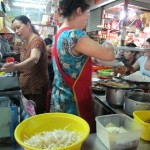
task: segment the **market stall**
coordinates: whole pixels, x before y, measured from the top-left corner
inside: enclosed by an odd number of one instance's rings
[[[126,138],[120,138],[119,145],[117,140],[111,143],[115,145],[114,150],[118,150],[116,148],[117,143],[120,150],[125,144],[121,141],[126,141],[124,149],[130,148],[140,150],[149,150],[150,145],[149,141],[150,139],[143,141],[140,137],[140,133],[142,129],[141,125],[133,120],[133,112],[136,110],[150,110],[149,91],[150,85],[150,81],[140,81],[135,80],[131,81],[130,79],[125,77],[127,70],[130,76],[130,68],[119,68],[118,70],[124,72],[119,76],[114,75],[114,67],[110,66],[93,66],[93,71],[95,75],[94,79],[90,77],[88,81],[92,81],[92,86],[90,90],[92,91],[92,98],[94,107],[95,119],[98,115],[100,117],[104,117],[111,114],[112,118],[116,115],[123,117],[121,120],[125,126],[129,127],[127,133],[128,131]],[[138,8],[133,6],[134,2],[128,1],[128,15],[126,25],[124,23],[120,18],[119,12],[124,11],[124,1],[122,0],[117,1],[113,0],[109,1],[101,1],[97,0],[95,3],[95,10],[99,5],[104,11],[99,11],[98,15],[102,15],[101,23],[97,24],[98,31],[94,31],[94,34],[90,34],[92,38],[98,42],[102,39],[106,39],[111,41],[115,46],[116,50],[143,52],[150,51],[148,49],[141,47],[143,43],[148,35],[148,33],[146,30],[150,25],[147,25],[147,19],[145,22],[140,20],[142,15],[146,15],[142,12],[148,11],[149,7],[143,10],[138,11],[137,12]],[[79,143],[73,142],[73,146],[79,145],[78,147],[70,150],[77,150],[81,148],[81,150],[97,150],[101,149],[104,150],[111,149],[108,141],[102,141],[109,137],[104,134],[100,134],[98,128],[95,134],[89,134],[89,126],[82,119],[76,122],[80,118],[71,120],[73,116],[65,118],[65,116],[70,114],[59,114],[59,113],[55,116],[55,113],[47,113],[49,114],[36,115],[32,118],[32,117],[21,123],[16,130],[16,136],[17,141],[22,147],[17,146],[15,150],[21,149],[27,146],[23,143],[35,134],[38,133],[49,130],[56,130],[62,128],[64,135],[67,128],[69,131],[79,131],[82,133],[86,128],[86,136],[84,133],[81,135],[82,139],[78,139]],[[34,24],[39,31],[40,34],[44,37],[48,35],[47,33],[51,33],[55,32],[54,27],[56,22],[51,22],[50,24],[51,19],[48,15],[48,20],[42,24]],[[121,44],[117,41],[121,41],[120,35],[122,34],[121,31],[125,27],[127,32],[126,37],[125,42],[133,42],[137,44],[140,48],[130,48],[122,46],[117,46]],[[11,100],[7,100],[9,108],[8,113],[8,119],[6,120],[6,124],[15,118],[10,117],[12,114],[10,104],[9,106]],[[12,77],[16,77],[9,81],[12,85],[17,83],[18,76],[14,76],[12,73],[10,77],[7,81]],[[7,131],[3,137],[9,136],[13,135],[16,124],[13,127],[12,132],[9,132],[9,128],[7,125]],[[64,141],[68,141],[68,139],[62,138],[61,140],[57,140],[58,133],[56,133],[52,139],[52,141],[57,141],[58,143],[64,139]],[[128,110],[128,102],[133,101],[131,100],[135,100],[132,110]],[[113,123],[113,128],[115,123],[115,119],[110,121],[106,120],[107,123]],[[135,13],[136,19],[132,20],[134,17],[129,15]],[[8,83],[3,78],[1,83]],[[138,102],[136,99],[134,95],[138,95]],[[114,137],[118,137],[119,133],[117,132]],[[118,138],[110,138],[110,140],[115,140]],[[131,121],[126,123],[126,118]],[[10,85],[8,84],[3,89],[7,88]],[[69,141],[71,141],[73,137],[69,137]],[[47,145],[49,142],[45,137]],[[0,98],[4,95],[0,93]],[[133,91],[138,89],[142,91]],[[38,145],[42,141],[38,142],[36,141]],[[135,108],[138,104],[139,108]],[[84,83],[87,82],[85,78]],[[54,116],[50,121],[52,115]],[[3,126],[5,129],[6,131],[6,126]],[[132,134],[129,133],[133,130]],[[21,94],[19,90],[19,96]],[[133,137],[133,134],[137,135]],[[98,139],[102,137],[102,140]],[[86,110],[88,113],[89,109]],[[87,118],[90,117],[88,114]],[[119,129],[120,125],[117,126]],[[104,133],[103,130],[99,129]],[[54,26],[51,25],[54,23]],[[79,93],[83,91],[79,91]],[[145,97],[145,101],[143,100]],[[74,116],[75,118],[78,116]],[[32,142],[31,145],[32,148]]]
[[[108,3],[110,4],[106,3],[109,1],[97,1],[96,0],[95,5],[91,10],[91,17],[96,11],[101,13],[99,15],[100,21],[99,19],[99,24],[95,25],[96,21],[93,19],[94,22],[90,24],[87,28],[87,30],[94,30],[98,31],[98,35],[100,39],[106,39],[112,41],[112,42],[115,46],[122,45],[120,40],[124,40],[124,45],[130,42],[134,42],[138,47],[142,46],[144,41],[149,37],[149,25],[150,27],[149,20],[150,20],[149,15],[150,12],[149,1],[141,1],[137,0],[131,1],[130,0],[126,1],[118,0],[120,1],[112,1]]]

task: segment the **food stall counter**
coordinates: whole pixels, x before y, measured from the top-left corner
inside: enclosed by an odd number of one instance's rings
[[[97,136],[96,133],[94,134],[90,134],[86,141],[85,141],[81,150],[108,150],[105,146],[100,140]],[[113,107],[107,103],[109,102],[106,101],[106,97],[105,95],[95,94],[94,93],[92,94],[93,100],[97,101],[101,106],[102,104],[103,109],[106,109],[109,114],[125,114],[124,110],[122,109],[124,108],[119,107],[121,108],[117,107]],[[137,150],[150,150],[150,142],[145,141],[141,139],[140,140]]]

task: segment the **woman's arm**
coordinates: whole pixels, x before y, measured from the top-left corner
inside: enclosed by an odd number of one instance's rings
[[[29,69],[33,67],[34,65],[38,63],[41,53],[41,51],[37,48],[35,48],[31,50],[31,53],[29,58],[22,62],[17,64],[12,63],[8,63],[4,64],[4,65],[0,70],[1,71],[8,72],[15,71],[19,71]]]
[[[85,55],[101,59],[102,60],[111,61],[115,59],[114,50],[111,46],[111,48],[107,48],[101,45],[87,36],[86,36],[82,38],[81,38],[77,44],[72,48],[72,52],[76,55],[80,53],[85,54]]]
[[[18,70],[23,70],[32,68],[33,66],[37,64],[41,55],[41,51],[37,48],[35,48],[31,50],[31,53],[29,58],[22,62],[18,64],[15,65],[18,67]]]
[[[139,69],[140,67],[138,60],[132,65],[132,66],[134,70],[135,71]]]

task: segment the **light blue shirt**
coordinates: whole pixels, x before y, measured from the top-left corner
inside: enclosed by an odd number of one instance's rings
[[[145,75],[149,76],[150,78],[150,70],[146,70],[145,67],[146,60],[149,58],[146,56],[141,56],[138,60],[138,62],[140,66],[140,71]]]

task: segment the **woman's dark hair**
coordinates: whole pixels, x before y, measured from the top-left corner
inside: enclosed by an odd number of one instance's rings
[[[129,43],[125,45],[128,47],[138,47],[133,43]]]
[[[150,38],[149,38],[145,41],[148,42],[150,45]]]
[[[83,12],[87,10],[90,6],[90,4],[88,0],[59,0],[59,9],[60,13],[64,18],[72,16],[72,15],[76,10],[79,6],[80,7],[82,11]]]
[[[52,40],[49,38],[45,38],[44,41],[46,45],[51,45],[52,44]]]
[[[126,46],[129,47],[138,47],[133,43],[127,43]],[[131,51],[135,56],[137,53],[138,52],[132,51]]]
[[[27,25],[27,23],[30,23],[32,28],[32,30],[35,34],[39,35],[38,31],[37,31],[33,25],[32,25],[30,20],[27,16],[23,15],[21,15],[16,17],[12,20],[12,24],[15,20],[21,21],[23,24]]]

